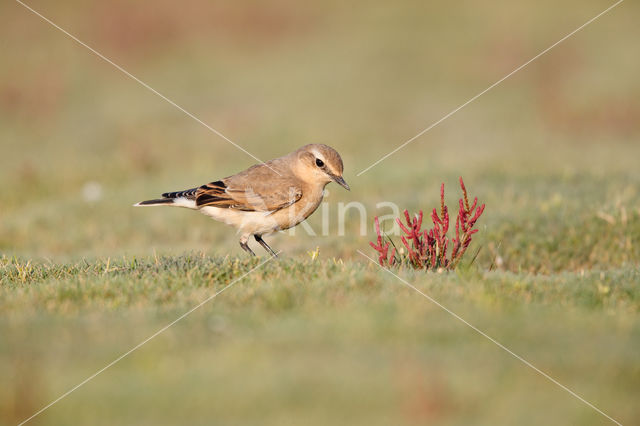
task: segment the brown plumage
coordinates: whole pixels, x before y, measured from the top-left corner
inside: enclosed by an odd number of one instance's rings
[[[303,147],[285,156],[261,164],[255,165],[237,174],[192,189],[162,194],[163,198],[140,202],[135,206],[164,205],[180,206],[198,210],[213,218],[238,228],[241,247],[253,255],[247,243],[251,234],[269,253],[276,255],[262,239],[262,235],[295,226],[312,214],[322,201],[324,187],[333,180],[348,190],[349,187],[342,177],[343,165],[340,155],[331,147],[321,144],[310,144]]]

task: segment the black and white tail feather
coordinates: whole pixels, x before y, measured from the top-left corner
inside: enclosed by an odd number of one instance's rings
[[[163,193],[161,199],[156,199],[141,201],[133,205],[135,206],[147,206],[170,205],[195,208],[195,204],[196,194],[199,188],[195,187],[187,190],[173,192]]]

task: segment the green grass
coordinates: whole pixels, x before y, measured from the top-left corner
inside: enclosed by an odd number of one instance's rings
[[[606,2],[463,2],[457,8],[446,2],[298,3],[288,0],[253,3],[188,0],[184,5],[158,0],[149,14],[147,2],[112,1],[108,6],[70,0],[33,7],[262,159],[274,158],[309,142],[329,143],[342,154],[350,192],[328,185],[329,235],[278,234],[266,239],[281,254],[33,420],[32,424],[594,424],[607,424],[606,419],[357,253],[359,249],[372,256],[373,216],[391,213],[375,204],[388,200],[411,212],[436,206],[442,181],[450,208],[458,201],[457,177],[463,175],[470,193],[488,205],[469,253],[480,250],[475,262],[447,275],[399,269],[399,275],[624,424],[638,423],[640,390],[640,190],[639,57],[628,53],[636,49],[638,4],[627,1],[360,177],[355,174],[610,5]],[[251,165],[253,160],[79,46],[17,4],[1,3],[3,55],[0,67],[0,425],[19,422],[260,263],[240,250],[234,230],[182,209],[133,209],[133,202],[223,177]],[[348,212],[344,236],[337,235],[338,204],[359,201],[367,207],[368,236],[360,236],[357,211]],[[102,187],[102,196],[93,201],[83,198],[83,188],[93,181]],[[323,223],[318,211],[307,222],[319,234]]]
[[[212,258],[200,253],[185,256],[86,261],[72,264],[37,263],[22,260],[3,258],[1,263],[2,309],[8,316],[20,317],[38,312],[51,314],[74,315],[121,309],[182,309],[190,306],[249,272],[245,280],[255,287],[243,302],[261,309],[270,308],[279,311],[312,300],[336,297],[324,293],[340,289],[352,297],[371,296],[367,293],[360,295],[367,287],[384,297],[383,288],[394,282],[400,287],[401,281],[366,261],[356,262],[279,259],[265,259]],[[565,272],[548,276],[470,269],[463,268],[455,273],[427,273],[401,269],[398,273],[410,280],[424,281],[430,294],[457,301],[467,300],[471,303],[511,306],[527,305],[556,306],[579,309],[611,310],[633,314],[640,308],[640,289],[635,285],[640,275],[638,267],[576,273]],[[384,279],[385,284],[377,283]]]
[[[546,421],[550,411],[558,423],[602,424],[599,415],[376,266],[361,262],[280,259],[268,262],[238,281],[243,274],[260,264],[260,259],[215,258],[196,253],[177,257],[106,259],[65,264],[43,263],[4,258],[0,275],[3,343],[0,347],[2,376],[9,379],[0,396],[7,423],[19,421],[230,283],[231,287],[51,409],[39,419],[43,423],[207,423],[213,418],[222,423],[302,423],[323,424],[334,422],[387,424],[433,421],[455,424],[500,422],[534,424]],[[604,272],[562,273],[549,276],[472,269],[445,274],[398,271],[401,276],[485,332],[623,422],[639,416],[635,402],[640,372],[635,354],[640,350],[638,268],[623,268]]]

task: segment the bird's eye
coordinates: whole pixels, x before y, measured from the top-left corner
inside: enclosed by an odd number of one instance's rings
[[[315,162],[318,167],[324,167],[324,162],[322,160],[318,159],[317,158]]]

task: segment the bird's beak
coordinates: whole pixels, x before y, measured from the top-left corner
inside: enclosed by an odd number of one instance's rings
[[[333,180],[338,184],[344,188],[348,190],[350,190],[350,188],[349,186],[343,178],[342,176],[332,176]]]

